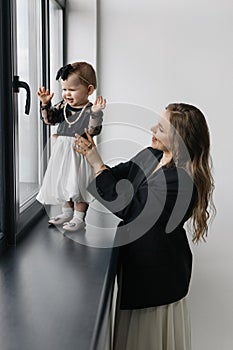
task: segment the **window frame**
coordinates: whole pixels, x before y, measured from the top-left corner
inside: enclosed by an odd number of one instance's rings
[[[2,204],[0,208],[0,252],[9,246],[14,245],[25,233],[27,228],[32,224],[44,213],[44,209],[36,200],[21,213],[19,212],[18,183],[18,165],[17,146],[17,139],[18,135],[17,126],[18,121],[17,110],[17,97],[13,90],[13,76],[16,71],[16,55],[14,54],[16,45],[16,33],[14,32],[16,17],[16,0],[0,0],[0,48],[4,55],[0,55],[0,158],[0,172],[1,176],[0,185],[0,200]],[[41,8],[41,25],[42,30],[41,34],[42,42],[41,54],[42,70],[41,76],[42,84],[46,86],[50,86],[49,73],[50,60],[49,53],[49,0],[40,0]],[[66,0],[54,0],[62,10],[63,14],[63,64],[66,60],[66,23],[65,16]],[[42,147],[46,146],[49,136],[49,132],[46,126],[42,124]],[[43,172],[47,165],[49,154],[44,158]]]

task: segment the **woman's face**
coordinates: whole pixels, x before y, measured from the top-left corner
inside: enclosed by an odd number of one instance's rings
[[[161,117],[156,125],[151,128],[152,133],[153,131],[152,142],[152,148],[157,149],[163,151],[169,151],[170,147],[170,132],[171,128],[170,119],[170,115],[169,111],[165,110],[162,114]]]

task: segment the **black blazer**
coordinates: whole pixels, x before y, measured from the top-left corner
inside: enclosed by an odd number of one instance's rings
[[[154,173],[152,173],[161,157],[162,152],[149,147],[142,151],[129,161],[103,171],[88,187],[88,191],[93,195],[105,206],[122,220],[118,226],[115,244],[120,246],[119,263],[118,271],[121,275],[121,286],[120,305],[121,309],[132,309],[145,308],[168,304],[179,300],[187,294],[191,277],[192,263],[192,255],[183,225],[190,216],[196,197],[196,190],[191,178],[184,169],[164,166]]]

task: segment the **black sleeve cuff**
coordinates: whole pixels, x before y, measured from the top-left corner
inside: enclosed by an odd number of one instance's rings
[[[48,105],[42,106],[42,102],[40,100],[40,108],[42,111],[45,110],[49,110],[51,107],[51,101],[48,102],[50,103],[46,104]]]

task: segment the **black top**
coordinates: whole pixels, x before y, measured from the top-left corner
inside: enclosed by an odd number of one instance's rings
[[[67,136],[74,137],[76,133],[81,135],[85,133],[84,129],[92,128],[92,133],[91,131],[92,136],[100,134],[102,127],[103,116],[103,112],[93,113],[91,110],[92,105],[91,101],[87,107],[86,107],[84,112],[78,121],[70,127],[69,126],[64,117],[64,108],[65,106],[64,101],[62,101],[56,105],[52,107],[50,105],[46,108],[48,121],[53,125],[59,124],[57,130],[57,134],[60,136]],[[73,122],[80,114],[83,108],[75,108],[67,104],[66,109],[66,116],[69,122]]]
[[[184,169],[164,166],[152,174],[163,153],[150,147],[138,154],[131,160],[104,171],[89,185],[88,190],[94,196],[113,213],[122,219],[117,230],[115,244],[120,246],[120,255],[118,272],[122,272],[121,296],[120,305],[121,309],[134,309],[152,307],[172,303],[181,299],[187,294],[191,277],[192,263],[192,255],[183,225],[191,215],[196,196],[196,191],[191,178]]]

